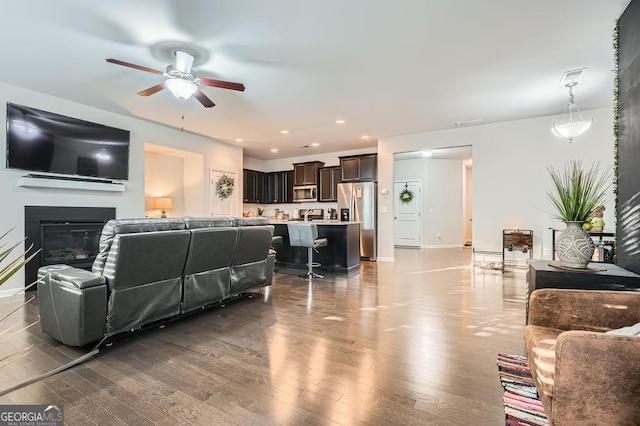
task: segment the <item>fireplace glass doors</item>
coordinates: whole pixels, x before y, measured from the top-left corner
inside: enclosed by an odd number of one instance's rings
[[[41,223],[41,265],[44,266],[54,264],[62,263],[82,268],[90,267],[98,253],[100,236],[103,225],[101,222],[95,223],[45,223]]]
[[[115,218],[115,208],[101,207],[73,207],[51,206],[25,206],[25,249],[33,244],[35,249],[41,249],[40,254],[25,265],[25,285],[29,285],[36,280],[38,267],[56,264],[65,264],[84,269],[90,269],[99,249],[99,241],[103,226],[109,220]],[[36,290],[34,285],[30,290]]]

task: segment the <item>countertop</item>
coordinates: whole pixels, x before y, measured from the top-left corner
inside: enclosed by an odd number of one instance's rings
[[[309,223],[313,223],[317,225],[342,225],[357,224],[361,223],[357,221],[350,221],[328,220],[310,220]],[[296,221],[282,220],[270,219],[270,224],[286,224],[290,222],[293,223],[304,223],[304,221]]]

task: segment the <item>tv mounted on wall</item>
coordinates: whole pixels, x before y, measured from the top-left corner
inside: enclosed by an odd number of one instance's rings
[[[130,132],[125,130],[115,128],[11,103],[7,103],[6,164],[7,168],[104,179],[127,180],[128,175]]]

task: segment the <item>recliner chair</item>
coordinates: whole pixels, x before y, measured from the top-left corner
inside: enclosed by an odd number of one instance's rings
[[[323,276],[314,272],[313,271],[313,267],[317,267],[321,264],[313,262],[313,251],[320,247],[327,246],[328,242],[326,238],[318,238],[318,234],[317,225],[312,223],[303,222],[303,223],[287,223],[290,245],[293,246],[306,247],[308,250],[308,271],[305,276],[309,278],[323,278]]]

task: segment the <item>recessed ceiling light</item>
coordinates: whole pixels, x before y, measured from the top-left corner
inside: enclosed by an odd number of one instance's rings
[[[282,134],[288,134],[289,132],[289,130],[284,129],[279,132]]]
[[[423,158],[424,157],[430,158],[433,157],[433,152],[431,151],[423,151],[422,154]]]
[[[272,148],[270,151],[273,153],[277,153],[278,151],[278,149],[276,148]]]
[[[343,119],[338,119],[337,121],[336,119],[336,124],[344,124],[345,122],[345,120]]]
[[[312,145],[311,146],[315,147],[319,146],[319,143],[318,142],[314,142],[310,144]]]
[[[243,140],[245,139],[240,138],[236,138],[235,141],[240,143],[245,141]]]
[[[371,137],[368,135],[363,135],[362,134],[361,139],[368,139]]]

